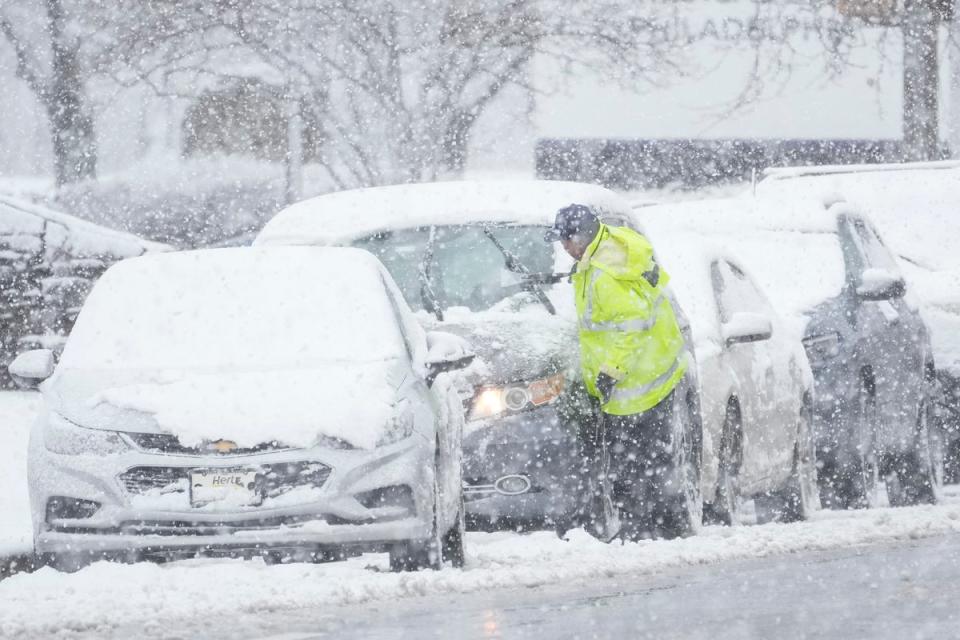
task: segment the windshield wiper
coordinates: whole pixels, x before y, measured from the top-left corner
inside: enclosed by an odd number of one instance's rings
[[[420,295],[424,308],[429,312],[435,315],[438,321],[443,321],[443,311],[437,295],[433,287],[431,273],[434,251],[436,240],[436,231],[435,227],[430,227],[428,241],[419,265],[418,266],[418,277],[420,285]]]
[[[492,242],[504,257],[505,265],[508,270],[523,276],[523,282],[524,288],[532,292],[551,315],[556,315],[556,310],[554,306],[547,296],[542,287],[538,284],[534,275],[526,265],[515,255],[502,245],[492,232],[489,227],[483,226],[483,232]]]

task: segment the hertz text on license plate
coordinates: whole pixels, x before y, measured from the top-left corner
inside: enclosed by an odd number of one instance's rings
[[[262,501],[262,494],[259,489],[257,479],[257,472],[250,470],[197,470],[190,473],[191,490],[190,495],[192,505],[196,507],[211,505],[226,507],[258,506]]]

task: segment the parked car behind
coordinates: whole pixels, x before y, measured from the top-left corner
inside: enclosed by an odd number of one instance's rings
[[[709,234],[736,252],[784,316],[787,328],[796,339],[802,338],[814,376],[814,423],[821,499],[825,506],[845,508],[866,506],[875,500],[878,480],[883,477],[892,505],[935,502],[935,483],[930,462],[927,401],[933,370],[929,333],[919,313],[917,299],[907,287],[896,260],[869,219],[849,203],[837,202],[826,206],[820,201],[799,197],[748,197],[652,207],[643,211],[644,219],[654,216],[668,217],[683,228]]]
[[[9,369],[22,382],[41,383],[46,409],[31,433],[28,464],[36,552],[53,565],[68,569],[98,557],[175,557],[195,554],[265,556],[270,562],[298,558],[327,559],[361,551],[388,551],[393,570],[439,567],[442,560],[463,563],[463,520],[460,453],[463,420],[458,399],[442,372],[466,365],[471,359],[456,336],[423,333],[384,267],[372,255],[358,250],[297,247],[213,250],[141,257],[116,264],[99,280],[83,308],[55,370],[51,351],[21,353]]]
[[[467,423],[463,447],[468,519],[478,528],[548,526],[566,517],[575,508],[579,478],[577,431],[582,424],[593,424],[593,409],[580,380],[576,320],[571,289],[567,279],[573,261],[557,246],[542,240],[558,209],[573,203],[590,205],[608,225],[630,224],[630,205],[602,187],[562,182],[497,182],[449,182],[395,186],[334,193],[298,203],[279,213],[255,240],[258,245],[289,244],[348,245],[369,250],[380,258],[397,281],[406,299],[427,327],[460,334],[477,349],[477,362],[468,370],[463,391]],[[695,385],[690,385],[688,403],[696,403]]]
[[[774,197],[791,197],[799,194],[818,197],[841,197],[863,209],[889,242],[891,251],[900,258],[903,273],[910,289],[918,295],[922,303],[921,312],[930,330],[937,383],[933,433],[939,437],[934,440],[935,474],[942,467],[946,482],[960,483],[960,253],[956,250],[960,241],[960,163],[953,161],[940,162],[771,169],[757,187],[758,194]]]
[[[727,524],[737,523],[742,500],[754,499],[758,522],[805,520],[819,505],[812,426],[813,378],[800,340],[788,332],[767,297],[732,251],[696,232],[676,229],[672,218],[645,207],[635,213],[659,251],[659,259],[671,275],[675,293],[689,316],[696,354],[704,430],[702,489],[705,520]]]
[[[0,387],[15,387],[7,374],[7,366],[19,352],[38,346],[61,350],[85,297],[97,278],[116,261],[150,252],[169,251],[171,247],[111,229],[7,195],[0,194],[0,287],[4,306],[0,312]]]

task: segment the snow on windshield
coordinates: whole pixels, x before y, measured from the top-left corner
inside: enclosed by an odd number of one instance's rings
[[[360,251],[306,248],[279,248],[250,250],[222,250],[164,255],[132,260],[113,267],[101,278],[85,305],[59,364],[64,369],[171,369],[177,370],[302,368],[326,362],[365,362],[402,357],[405,352],[395,313],[385,293],[382,277],[376,262]]]
[[[381,232],[355,242],[353,246],[370,251],[382,261],[398,284],[408,304],[415,310],[426,308],[430,303],[424,300],[424,286],[428,285],[435,295],[441,309],[461,307],[474,311],[488,310],[499,302],[525,291],[522,276],[507,267],[505,256],[485,233],[483,224],[428,227]],[[543,242],[544,226],[498,226],[487,227],[495,239],[529,271],[536,274],[552,274],[555,261],[553,245]]]

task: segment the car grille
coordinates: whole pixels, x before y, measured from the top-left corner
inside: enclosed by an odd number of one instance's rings
[[[255,470],[259,475],[265,498],[273,498],[300,487],[322,488],[330,475],[331,467],[318,462],[293,462],[248,466],[244,466],[243,470]],[[120,480],[127,492],[134,495],[141,495],[153,492],[161,493],[177,493],[189,491],[189,475],[192,469],[184,467],[142,466],[132,468],[121,474]]]
[[[141,449],[153,452],[180,455],[242,455],[283,450],[291,448],[276,441],[259,444],[253,447],[242,448],[238,447],[227,450],[219,450],[210,442],[198,447],[191,447],[183,445],[176,436],[168,434],[140,433],[127,433],[126,435]]]

